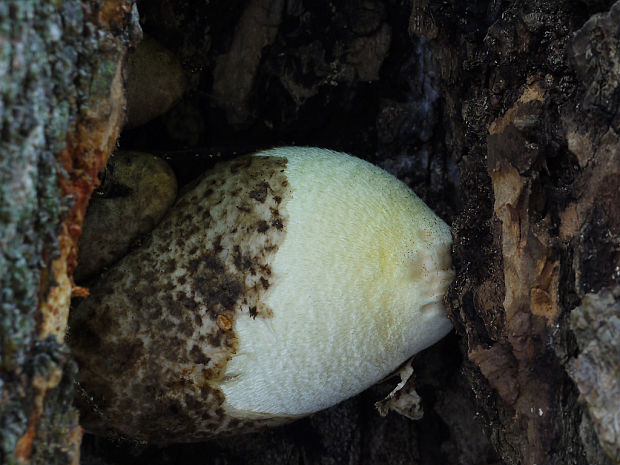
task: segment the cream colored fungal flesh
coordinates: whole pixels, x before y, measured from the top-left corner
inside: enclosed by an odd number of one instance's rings
[[[450,257],[451,236],[448,227],[402,183],[377,167],[351,156],[310,148],[285,148],[262,153],[288,159],[285,172],[291,195],[282,211],[289,218],[286,235],[272,263],[274,284],[264,296],[264,302],[272,311],[272,318],[256,320],[246,313],[238,316],[235,326],[239,342],[239,351],[227,365],[222,389],[226,397],[226,405],[238,410],[274,415],[303,415],[328,407],[356,394],[386,376],[409,357],[443,337],[450,329],[441,300],[453,275]]]
[[[450,229],[403,183],[371,164],[342,153],[304,147],[274,149],[218,165],[181,198],[143,246],[124,258],[92,289],[92,294],[71,315],[71,345],[80,365],[81,400],[87,427],[102,433],[118,432],[137,439],[176,442],[193,441],[293,419],[329,407],[364,390],[396,369],[404,361],[441,338],[452,328],[440,302],[453,276],[450,257]]]

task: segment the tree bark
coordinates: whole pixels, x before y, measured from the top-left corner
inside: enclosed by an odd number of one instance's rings
[[[73,403],[73,378],[76,366],[63,342],[72,291],[81,292],[72,285],[71,275],[75,264],[76,243],[88,199],[97,182],[97,175],[116,141],[123,115],[124,98],[122,92],[121,63],[131,37],[139,32],[129,1],[116,0],[107,2],[71,0],[60,2],[8,0],[0,3],[0,166],[0,322],[0,463],[63,464],[78,463],[82,432]]]
[[[462,368],[477,399],[476,408],[496,451],[506,464],[618,463],[620,437],[617,422],[620,372],[617,360],[620,334],[616,323],[604,322],[603,314],[618,316],[619,163],[617,46],[620,38],[620,4],[592,4],[576,6],[573,2],[530,1],[472,6],[461,11],[462,25],[456,26],[448,14],[434,15],[436,39],[431,46],[434,54],[450,49],[450,59],[440,63],[449,127],[448,143],[459,162],[465,202],[453,224],[458,275],[449,294],[450,309],[467,358]],[[585,325],[593,334],[578,340],[580,347],[606,345],[611,352],[579,355],[573,332],[578,324]],[[418,5],[414,25],[429,23],[429,9]],[[575,309],[585,296],[606,302]],[[456,43],[463,45],[456,50],[447,46]],[[585,399],[587,409],[577,401]],[[591,316],[578,318],[585,311]]]

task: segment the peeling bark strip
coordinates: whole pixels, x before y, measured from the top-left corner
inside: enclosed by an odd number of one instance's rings
[[[72,406],[74,366],[63,343],[72,285],[71,274],[75,265],[75,249],[86,204],[97,182],[97,176],[115,142],[123,115],[121,67],[129,36],[136,33],[131,0],[89,1],[70,0],[62,2],[8,0],[0,3],[0,123],[2,135],[0,142],[0,293],[0,320],[3,324],[0,340],[0,380],[2,384],[0,410],[0,463],[61,464],[78,463],[81,434],[76,411]]]
[[[539,148],[531,143],[523,132],[536,126],[541,118],[544,89],[536,82],[525,89],[518,101],[504,115],[491,124],[487,141],[489,173],[491,177],[495,198],[494,211],[501,224],[501,232],[505,293],[503,304],[506,323],[507,351],[494,351],[498,344],[487,350],[472,348],[477,355],[470,358],[478,363],[484,375],[506,404],[512,407],[518,422],[528,425],[526,435],[520,440],[528,446],[524,454],[528,463],[544,463],[547,451],[552,446],[555,417],[550,411],[554,404],[553,394],[564,374],[554,359],[539,359],[547,350],[542,343],[549,337],[548,332],[557,321],[559,296],[558,291],[559,261],[544,223],[533,229],[535,219],[530,215],[539,213],[531,208],[537,179],[528,175],[534,164],[542,156]],[[503,368],[506,363],[512,368],[504,371],[508,376],[494,377],[489,374],[490,367]],[[486,355],[492,353],[501,357],[489,359]]]

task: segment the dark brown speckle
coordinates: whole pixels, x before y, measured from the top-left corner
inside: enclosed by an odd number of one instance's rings
[[[139,440],[163,443],[174,441],[188,442],[209,438],[219,426],[226,414],[221,407],[225,397],[215,386],[230,357],[237,349],[234,323],[238,312],[248,311],[252,318],[269,318],[271,311],[259,299],[273,281],[269,263],[285,235],[287,218],[280,214],[281,204],[290,196],[283,171],[287,160],[257,156],[244,157],[217,166],[179,200],[171,212],[144,242],[144,246],[136,249],[106,274],[101,284],[91,288],[91,295],[71,316],[71,344],[73,352],[81,366],[79,383],[95,401],[82,405],[83,423],[88,429],[105,433],[111,429]],[[232,420],[229,428],[243,430],[254,423]],[[245,284],[249,278],[254,285],[246,289]]]

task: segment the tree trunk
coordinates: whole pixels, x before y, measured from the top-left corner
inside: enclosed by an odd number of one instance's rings
[[[117,442],[86,435],[81,449],[84,464],[367,464],[526,465],[557,464],[602,465],[620,463],[620,362],[619,253],[620,2],[551,0],[502,1],[354,0],[339,2],[292,0],[179,1],[143,0],[137,5],[143,29],[175,54],[183,65],[189,89],[172,109],[148,123],[122,133],[121,148],[164,153],[183,186],[208,165],[214,153],[231,154],[276,145],[316,145],[346,151],[376,163],[407,182],[453,228],[456,278],[445,299],[455,332],[415,358],[416,385],[426,414],[419,423],[391,414],[382,419],[373,407],[396,383],[387,381],[337,406],[284,427],[235,438],[165,447]],[[123,103],[119,70],[127,44],[135,35],[129,0],[74,1],[55,7],[36,2],[18,2],[0,10],[4,47],[0,84],[2,99],[2,249],[2,400],[0,414],[4,462],[62,463],[74,460],[81,433],[71,404],[73,363],[63,344],[77,231],[98,173],[118,135]],[[155,80],[152,74],[129,78]]]
[[[71,274],[75,265],[76,243],[87,202],[97,182],[97,175],[116,141],[123,115],[124,98],[122,92],[121,65],[131,31],[138,32],[130,1],[112,0],[107,2],[71,0],[60,2],[7,0],[0,3],[0,190],[2,199],[0,222],[0,342],[0,463],[64,464],[78,463],[82,432],[73,403],[73,378],[76,366],[63,342],[71,293],[81,291],[72,285]]]
[[[462,368],[477,399],[476,405],[486,432],[503,461],[512,464],[618,463],[620,459],[620,431],[616,420],[620,403],[620,333],[618,325],[619,203],[620,170],[618,137],[620,2],[612,6],[595,3],[529,1],[523,2],[492,2],[462,9],[460,25],[446,12],[430,16],[430,10],[418,4],[414,25],[415,32],[436,34],[431,47],[435,57],[447,52],[449,59],[440,61],[443,91],[449,123],[448,145],[459,160],[464,204],[453,224],[458,275],[449,295],[450,309],[467,358]]]

